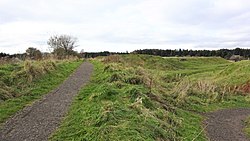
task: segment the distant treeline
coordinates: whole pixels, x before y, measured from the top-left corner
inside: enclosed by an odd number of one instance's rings
[[[94,58],[99,56],[103,56],[116,55],[124,54],[128,54],[128,52],[111,52],[106,51],[102,52],[89,52],[79,53],[79,57],[80,56],[84,58]],[[24,59],[27,57],[27,53],[19,54],[15,54],[9,55],[11,54],[3,53],[1,51],[0,56],[0,58],[5,58],[3,57],[12,58],[18,58],[23,60]],[[44,54],[43,52],[42,54]],[[48,54],[47,52],[46,54]]]
[[[99,56],[103,56],[116,55],[124,54],[128,54],[128,52],[124,53],[126,52],[111,52],[105,51],[103,52],[87,52],[83,53],[83,57],[86,58],[94,58]]]
[[[0,54],[0,58],[8,57],[9,58],[25,58],[26,54],[25,53],[21,54],[12,54],[12,55],[5,53],[1,52]]]
[[[4,53],[1,52],[0,55],[0,57],[3,57],[10,56],[10,54]]]
[[[168,50],[156,49],[150,49],[136,50],[130,53],[137,54],[141,54],[156,55],[165,57],[169,57],[180,56],[178,57],[187,56],[191,56],[210,57],[214,56],[221,57],[227,59],[234,55],[239,55],[245,58],[250,58],[250,49],[246,49],[237,48],[233,49],[229,49],[211,50],[188,50],[183,49],[175,50],[166,49]],[[80,53],[80,56],[84,58],[94,58],[100,56],[118,55],[123,54],[130,54],[127,52],[113,52],[106,51],[102,52],[88,52]],[[12,55],[0,52],[0,58],[6,57],[11,58],[16,58],[22,59],[26,57],[27,55],[27,53],[19,54],[14,54]]]
[[[169,50],[154,49],[150,49],[136,50],[131,53],[140,54],[157,55],[165,57],[180,56],[194,56],[209,57],[216,56],[221,57],[227,59],[228,59],[233,55],[239,55],[246,58],[250,58],[250,49],[246,49],[237,48],[233,49],[229,49],[211,50],[184,50],[186,49],[173,50],[167,49]]]

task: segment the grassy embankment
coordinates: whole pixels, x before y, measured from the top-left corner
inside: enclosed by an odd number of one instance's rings
[[[38,99],[43,95],[47,93],[57,87],[61,83],[80,65],[82,61],[54,61],[48,60],[46,61],[26,61],[21,63],[15,64],[6,64],[0,67],[0,123],[2,123],[9,117],[24,107],[28,104],[31,104],[34,100]]]
[[[248,81],[250,77],[250,62],[248,61],[233,63],[220,58],[188,58],[184,59],[176,58],[165,58],[142,55],[125,55],[123,56],[112,56],[104,58],[99,58],[92,61],[95,66],[95,70],[91,81],[79,94],[75,99],[70,111],[59,129],[51,138],[51,140],[150,140],[184,140],[186,141],[197,140],[201,141],[206,139],[201,122],[205,119],[199,114],[201,113],[223,108],[234,107],[250,107],[248,93]]]

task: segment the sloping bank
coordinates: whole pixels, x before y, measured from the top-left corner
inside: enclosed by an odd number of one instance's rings
[[[221,58],[187,58],[184,62],[179,58],[165,58],[143,55],[125,55],[123,56],[112,56],[93,60],[94,68],[94,74],[90,82],[79,94],[75,99],[68,114],[59,129],[51,136],[50,140],[73,140],[77,141],[88,140],[149,140],[193,141],[191,140],[203,141],[207,140],[202,124],[204,118],[203,113],[223,108],[240,107],[250,107],[250,105],[241,89],[228,89],[236,83],[244,83],[247,78],[249,78],[248,62],[243,62],[243,64],[238,64],[231,63]],[[242,69],[233,68],[236,65],[245,65]],[[225,80],[232,83],[224,84]],[[234,78],[240,74],[241,77]],[[226,73],[229,71],[235,73]]]

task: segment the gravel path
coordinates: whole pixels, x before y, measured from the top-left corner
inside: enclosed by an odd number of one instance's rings
[[[250,108],[240,108],[238,109],[230,109],[220,110],[206,114],[206,115],[208,118],[205,122],[206,131],[208,138],[212,141],[250,141],[250,139],[247,139],[246,135],[244,134],[242,130],[244,127],[244,121],[249,115],[250,117]]]
[[[46,141],[50,135],[59,125],[62,119],[68,110],[73,98],[78,92],[84,84],[85,84],[89,81],[93,68],[92,64],[88,63],[89,62],[84,62],[75,72],[56,89],[50,93],[44,96],[41,100],[37,101],[32,105],[25,108],[19,112],[14,116],[7,121],[3,126],[0,132],[0,141]]]

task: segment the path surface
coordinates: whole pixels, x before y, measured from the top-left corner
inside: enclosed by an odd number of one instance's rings
[[[250,117],[250,108],[240,108],[238,109],[229,109],[221,110],[214,112],[206,114],[206,115],[208,118],[205,122],[207,137],[212,141],[250,141],[243,132],[244,125],[244,121],[249,115]]]
[[[0,133],[0,141],[46,141],[50,135],[59,125],[63,117],[66,113],[72,101],[73,97],[77,94],[81,87],[89,81],[93,68],[92,64],[88,63],[89,62],[84,62],[75,72],[56,89],[52,92],[45,96],[40,100],[29,106],[25,108],[19,112],[5,123]]]

